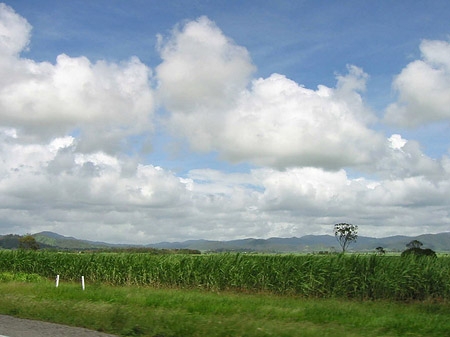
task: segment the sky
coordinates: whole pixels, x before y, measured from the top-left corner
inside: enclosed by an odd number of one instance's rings
[[[0,234],[50,231],[83,239],[138,244],[197,239],[228,240],[241,238],[298,237],[311,234],[333,234],[333,224],[344,222],[358,225],[361,236],[415,235],[450,231],[450,19],[450,2],[444,1],[189,1],[42,0],[38,1],[13,0],[0,3]]]

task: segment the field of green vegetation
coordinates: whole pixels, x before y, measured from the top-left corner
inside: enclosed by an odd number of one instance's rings
[[[62,282],[57,289],[54,283],[35,274],[0,274],[0,314],[5,314],[87,328],[123,336],[182,337],[269,337],[354,337],[358,336],[371,337],[415,336],[440,337],[447,336],[450,329],[450,307],[446,301],[434,300],[401,302],[382,300],[372,301],[314,298],[268,294],[257,294],[209,291],[192,289],[160,289],[149,287],[125,286],[114,286],[102,284],[90,284],[83,292],[79,283]]]
[[[48,278],[53,278],[59,274],[62,281],[79,281],[82,274],[90,284],[103,283],[114,285],[129,285],[210,290],[219,291],[228,290],[244,292],[259,292],[306,297],[323,298],[403,300],[450,299],[450,257],[410,257],[366,255],[257,255],[235,254],[187,255],[110,254],[82,254],[28,251],[6,251],[0,251],[0,272],[23,273],[32,273]]]

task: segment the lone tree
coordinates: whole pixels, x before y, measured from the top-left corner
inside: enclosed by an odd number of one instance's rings
[[[407,248],[421,248],[423,245],[423,243],[417,240],[413,240],[411,241],[407,244],[406,245]]]
[[[343,254],[344,253],[349,245],[351,243],[357,240],[357,238],[358,226],[356,225],[344,223],[339,223],[334,225],[334,234],[342,249]]]
[[[19,243],[19,247],[20,249],[33,250],[37,250],[39,249],[39,245],[38,243],[32,235],[28,234],[24,236],[23,236],[18,239]]]
[[[379,246],[380,247],[376,247],[376,252],[380,255],[384,255],[386,253],[383,247]]]

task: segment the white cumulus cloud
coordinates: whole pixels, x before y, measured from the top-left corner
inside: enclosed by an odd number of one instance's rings
[[[393,87],[398,94],[398,101],[387,107],[385,118],[387,122],[406,127],[416,127],[424,124],[441,121],[445,121],[450,119],[450,43],[445,41],[438,41],[424,40],[420,45],[420,50],[422,54],[422,59],[413,61],[407,65],[395,79],[393,83]]]
[[[137,58],[133,57],[119,64],[100,61],[93,63],[85,57],[71,57],[61,53],[54,64],[47,62],[36,62],[18,55],[29,42],[31,28],[27,21],[14,12],[10,7],[3,4],[0,7],[0,126],[16,128],[18,134],[29,137],[29,141],[40,141],[63,136],[69,133],[79,133],[78,149],[87,152],[101,150],[111,152],[116,151],[129,135],[143,134],[152,130],[153,95],[149,82],[151,70]]]
[[[161,48],[162,64],[157,67],[157,75],[160,85],[159,94],[170,113],[168,123],[174,135],[186,138],[193,149],[199,151],[218,151],[221,157],[233,163],[250,162],[259,165],[281,168],[297,166],[316,166],[332,169],[367,163],[383,148],[385,139],[367,127],[368,123],[374,120],[372,113],[364,104],[360,93],[365,90],[367,75],[359,68],[350,65],[348,75],[338,76],[336,89],[320,85],[317,90],[307,89],[282,75],[274,74],[267,78],[261,78],[250,81],[249,77],[253,69],[248,53],[229,39],[210,21],[203,17],[196,21],[189,22],[180,30],[176,30]]]
[[[237,45],[229,38],[211,21],[205,17],[201,17],[197,20],[189,22],[183,26],[174,28],[169,40],[165,41],[160,36],[160,54],[163,61],[155,70],[160,81],[159,94],[165,105],[175,113],[195,113],[199,108],[218,109],[229,106],[243,88],[247,85],[251,75],[255,69],[251,62],[250,56],[245,48]]]
[[[100,151],[87,154],[77,152],[74,138],[69,136],[58,138],[44,144],[22,144],[12,130],[0,130],[0,233],[22,233],[49,230],[72,236],[105,241],[145,243],[172,240],[199,239],[229,239],[246,237],[297,236],[308,234],[331,233],[333,223],[344,221],[359,224],[365,235],[381,236],[397,232],[400,225],[404,234],[418,234],[424,231],[424,223],[433,231],[446,231],[450,217],[450,160],[445,156],[440,163],[441,176],[438,180],[432,176],[413,174],[404,177],[387,175],[378,180],[361,177],[352,178],[343,169],[333,172],[311,167],[289,168],[283,171],[267,168],[256,168],[247,173],[230,173],[209,169],[194,169],[184,178],[157,166],[139,163],[135,158],[115,156]]]
[[[32,26],[23,18],[16,14],[12,8],[3,3],[0,3],[0,57],[3,57],[11,55],[16,55],[24,49],[28,44]]]

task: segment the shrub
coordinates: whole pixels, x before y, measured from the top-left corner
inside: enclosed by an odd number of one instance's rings
[[[436,253],[433,250],[429,249],[424,249],[417,247],[412,247],[402,252],[401,256],[403,257],[408,256],[424,256],[437,257]]]

